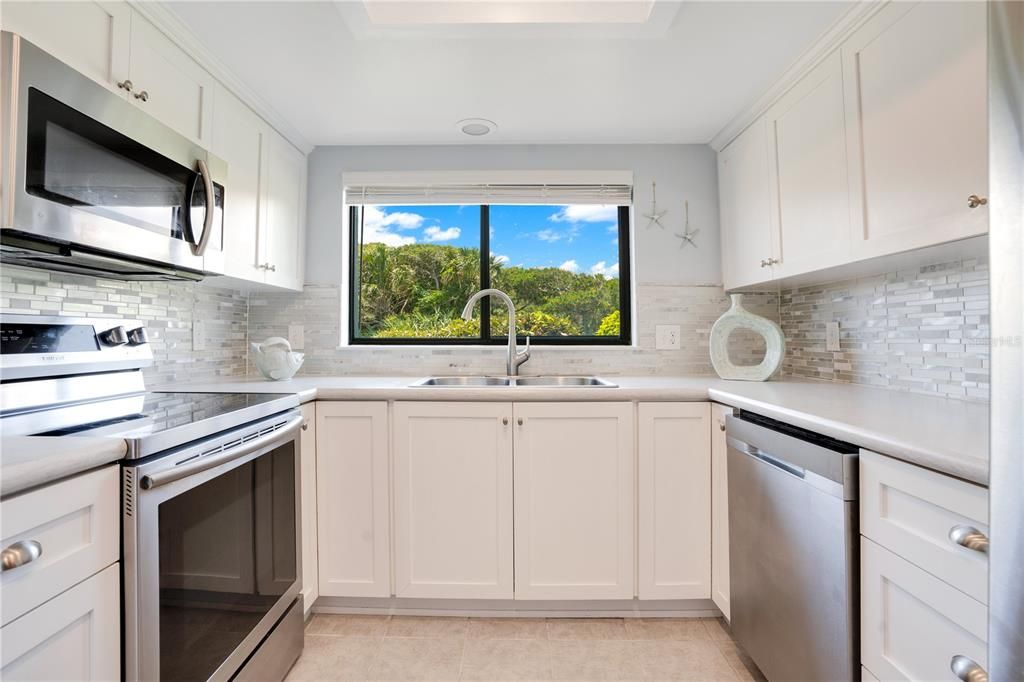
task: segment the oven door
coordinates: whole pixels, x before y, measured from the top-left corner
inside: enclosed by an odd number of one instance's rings
[[[5,180],[4,195],[13,198],[13,206],[4,208],[4,251],[20,248],[58,267],[61,260],[92,262],[97,269],[110,268],[114,275],[118,270],[115,262],[105,264],[96,257],[106,257],[134,263],[149,263],[169,269],[198,274],[222,272],[224,181],[227,166],[198,145],[153,119],[150,115],[17,36],[5,32],[2,49],[8,65],[4,73],[12,82],[4,92],[4,114],[12,117],[13,153],[13,173]]]
[[[300,571],[297,456],[301,413],[294,409],[138,464],[124,466],[123,512],[125,632],[125,675],[127,680],[226,680],[234,675],[300,594]]]

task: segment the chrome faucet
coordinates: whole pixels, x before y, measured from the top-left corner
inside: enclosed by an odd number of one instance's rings
[[[516,314],[515,307],[510,297],[501,290],[491,288],[478,291],[470,297],[462,312],[462,318],[467,321],[472,318],[472,310],[477,301],[486,296],[495,296],[504,302],[508,311],[508,339],[507,376],[513,377],[518,375],[518,368],[530,358],[530,337],[527,336],[525,350],[520,352],[517,345],[516,324]],[[481,324],[487,324],[488,320],[481,320]]]

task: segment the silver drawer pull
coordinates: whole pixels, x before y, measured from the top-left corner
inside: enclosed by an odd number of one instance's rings
[[[986,671],[977,663],[969,657],[961,655],[955,655],[951,660],[950,667],[952,672],[956,675],[958,679],[964,682],[988,682],[989,677]]]
[[[14,569],[29,563],[39,558],[42,553],[42,547],[39,542],[32,540],[15,542],[14,544],[2,550],[2,571],[6,571]]]
[[[957,525],[952,528],[949,533],[949,538],[957,544],[966,548],[982,553],[987,554],[989,546],[989,540],[986,535],[976,528],[968,525]]]

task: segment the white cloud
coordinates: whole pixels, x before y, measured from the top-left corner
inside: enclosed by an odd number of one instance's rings
[[[451,227],[444,229],[434,226],[424,229],[424,235],[427,241],[432,242],[436,242],[451,241],[459,238],[462,230],[458,227]]]
[[[607,278],[617,278],[619,275],[619,265],[617,262],[610,266],[607,266],[605,261],[599,261],[592,266],[589,271],[591,275],[600,275]]]
[[[510,262],[510,258],[506,255],[498,254],[494,254],[492,251],[491,255],[494,259],[497,264],[504,265]]]
[[[559,232],[553,230],[545,229],[536,233],[537,238],[542,241],[551,242],[556,242],[563,238]]]
[[[421,225],[424,217],[414,214],[401,212],[390,214],[375,206],[365,206],[363,214],[363,226],[362,237],[363,243],[380,243],[394,247],[415,243],[415,237],[409,236],[403,236],[390,231],[390,227],[395,226],[402,230],[404,225],[410,225],[418,220]]]
[[[539,240],[552,243],[564,240],[568,243],[572,243],[580,233],[581,227],[575,224],[570,226],[564,231],[549,229],[542,229],[534,234]]]
[[[582,222],[592,223],[605,222],[618,222],[618,206],[612,205],[595,205],[585,204],[583,205],[565,205],[556,213],[550,216],[549,220],[556,222],[569,222],[573,223]]]
[[[571,272],[575,273],[580,271],[580,268],[578,264],[575,260],[567,260],[560,265],[559,269],[564,271]]]

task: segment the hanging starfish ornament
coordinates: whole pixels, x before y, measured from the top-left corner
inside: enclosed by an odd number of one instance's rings
[[[700,229],[691,229],[689,219],[688,200],[684,202],[685,212],[685,223],[683,233],[676,233],[675,236],[681,239],[681,243],[680,248],[684,248],[688,243],[696,248],[698,248],[694,238],[700,231]]]
[[[667,213],[667,209],[659,212],[657,209],[656,196],[656,182],[652,182],[652,208],[650,212],[641,215],[649,220],[649,221],[646,227],[649,228],[655,225],[665,230],[665,226],[661,221],[662,217]]]

